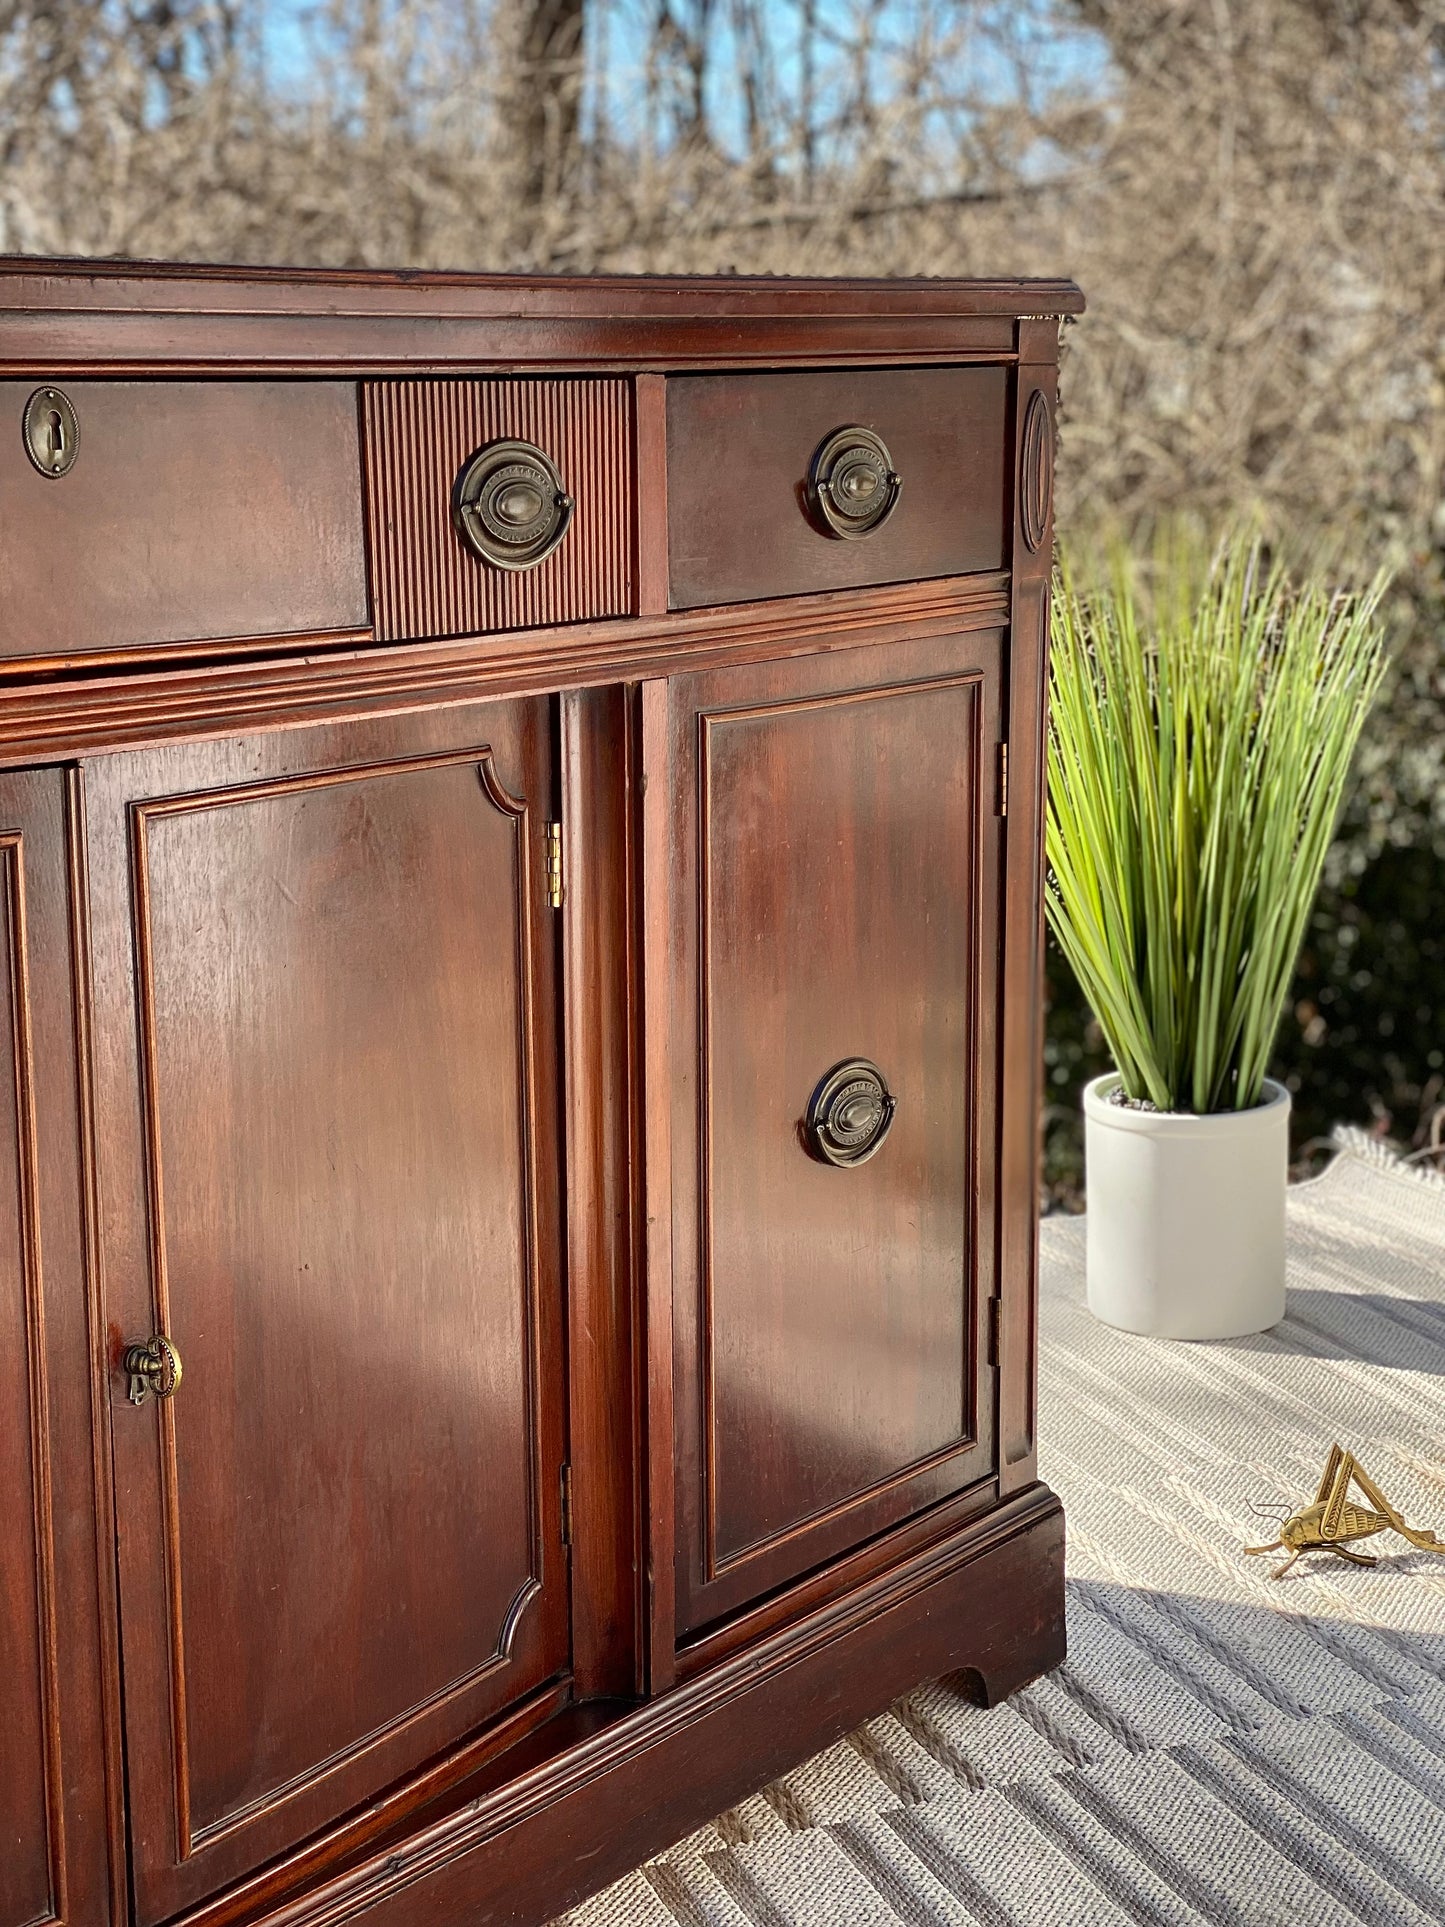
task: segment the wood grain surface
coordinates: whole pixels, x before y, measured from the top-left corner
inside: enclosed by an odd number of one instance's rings
[[[110,1903],[106,1834],[113,1822],[102,1666],[107,1662],[96,1582],[97,1496],[94,1485],[88,1280],[75,1016],[66,780],[59,770],[0,777],[0,1521],[0,1653],[4,1660],[7,1705],[0,1726],[0,1927],[25,1927],[51,1920],[92,1924],[106,1919]]]
[[[1084,303],[1077,287],[1064,280],[792,280],[785,277],[545,277],[373,271],[294,271],[31,259],[0,261],[0,371],[28,373],[75,371],[256,373],[411,370],[418,373],[649,369],[695,366],[911,362],[1012,354],[1017,316],[1079,312]]]
[[[80,420],[74,467],[61,479],[40,476],[23,451],[18,423],[33,382],[0,382],[0,421],[15,432],[0,435],[0,658],[33,658],[43,663],[157,649],[171,643],[355,629],[368,622],[355,388],[343,382],[235,382],[123,383],[82,380],[64,385]]]
[[[1009,677],[1010,791],[1007,880],[1002,933],[1010,989],[1002,1032],[1004,1109],[1001,1130],[1001,1187],[1005,1206],[1000,1221],[1002,1491],[1021,1489],[1037,1477],[1036,1420],[1039,1186],[1036,1181],[1043,1077],[1043,974],[1044,791],[1046,768],[1046,702],[1052,559],[1051,476],[1057,381],[1057,322],[1035,319],[1021,328],[1021,365],[1014,415],[1019,482],[1015,490],[1014,565]],[[1037,542],[1030,543],[1026,517],[1038,511]]]
[[[987,779],[997,730],[998,644],[994,638],[899,649],[883,664],[855,653],[672,683],[673,1293],[676,1339],[679,1630],[691,1630],[990,1473],[994,1421],[977,1345],[981,1300],[991,1294],[992,1257],[979,1243],[975,1205],[994,1098],[979,1033],[997,981],[985,908],[996,885],[996,836]],[[892,1133],[870,1162],[844,1171],[807,1156],[801,1128],[812,1089],[837,1062],[858,1055],[879,1064],[898,1102]]]
[[[377,638],[382,641],[478,634],[629,614],[634,606],[634,499],[631,384],[621,380],[523,381],[476,380],[368,383],[362,386],[369,543]],[[536,566],[520,573],[496,569],[472,554],[451,524],[451,496],[457,476],[474,452],[501,438],[522,439],[540,447],[554,462],[576,507],[560,547]]]
[[[1008,370],[1000,367],[681,377],[668,384],[668,510],[671,606],[679,608],[995,569],[1003,564]],[[860,539],[842,540],[821,531],[806,504],[806,484],[813,453],[828,435],[845,426],[863,426],[881,435],[903,484],[897,507],[887,523]]]
[[[1042,777],[1058,317],[1082,306],[1070,283],[395,275],[0,261],[0,576],[0,1652],[0,1927],[534,1927],[944,1668],[996,1699],[1063,1656],[1062,1518],[1036,1473],[1036,1249]],[[510,434],[545,446],[578,498],[569,538],[533,575],[493,577],[451,530],[451,485],[477,445]],[[838,542],[813,526],[803,485],[817,443],[854,422],[881,435],[904,482],[899,508],[871,538]],[[801,1126],[818,1078],[854,1054],[880,1065],[898,1102],[891,1136],[871,1162],[842,1171],[808,1157]],[[22,403],[45,380],[76,400],[81,453],[64,479],[40,477],[19,442]],[[123,1349],[163,1331],[185,1361],[174,1400],[129,1403]],[[546,825],[562,823],[561,906],[548,903]]]
[[[563,1383],[557,1205],[555,942],[542,895],[541,831],[553,785],[548,704],[531,702],[415,722],[115,759],[90,784],[98,1008],[107,1270],[132,1336],[163,1328],[182,1352],[186,1375],[174,1402],[131,1409],[117,1380],[114,1426],[122,1494],[122,1604],[138,1913],[153,1921],[204,1895],[461,1738],[567,1664],[568,1610],[559,1511]],[[125,1094],[137,1073],[146,1102],[137,1143]]]

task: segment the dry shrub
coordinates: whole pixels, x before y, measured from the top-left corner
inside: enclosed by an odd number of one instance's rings
[[[1071,273],[1085,286],[1091,310],[1066,344],[1060,513],[1076,533],[1105,516],[1128,527],[1184,511],[1223,521],[1252,513],[1276,540],[1327,538],[1352,571],[1396,568],[1394,678],[1362,752],[1365,779],[1332,862],[1331,928],[1346,928],[1356,881],[1382,852],[1429,861],[1405,935],[1422,932],[1445,838],[1445,684],[1440,667],[1445,553],[1445,0],[888,0],[390,0],[0,0],[0,250],[326,265],[862,274]],[[1435,1088],[1403,1057],[1369,1083],[1381,1039],[1351,1032],[1352,1076],[1387,1123]],[[1312,992],[1300,997],[1300,1036],[1338,1042]],[[1341,952],[1317,965],[1352,990],[1359,974]],[[1416,1010],[1420,1032],[1445,1018],[1445,991]],[[278,40],[274,22],[289,7],[300,24]]]

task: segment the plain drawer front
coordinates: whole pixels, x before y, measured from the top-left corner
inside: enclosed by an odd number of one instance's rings
[[[61,382],[57,384],[75,405],[79,431],[75,466],[57,479],[38,474],[24,451],[20,420],[36,382],[0,383],[0,421],[11,425],[0,446],[0,658],[79,656],[182,642],[256,638],[354,629],[368,624],[355,387],[339,382]]]
[[[682,377],[669,381],[667,407],[670,606],[684,608],[998,569],[1005,560],[1007,370],[992,366]],[[833,430],[861,426],[881,435],[903,484],[896,510],[884,525],[859,540],[843,540],[820,531],[807,504],[807,479],[814,452]]]

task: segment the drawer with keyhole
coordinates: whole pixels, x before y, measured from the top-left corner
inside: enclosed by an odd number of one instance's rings
[[[100,381],[0,382],[0,579],[6,587],[0,622],[0,658],[85,660],[197,644],[248,643],[363,629],[368,620],[354,384],[341,381]]]

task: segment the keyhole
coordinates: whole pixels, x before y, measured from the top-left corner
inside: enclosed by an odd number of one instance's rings
[[[34,390],[25,404],[21,424],[25,452],[34,469],[47,478],[60,478],[69,473],[77,458],[80,435],[77,415],[68,395],[60,388],[48,385]]]

